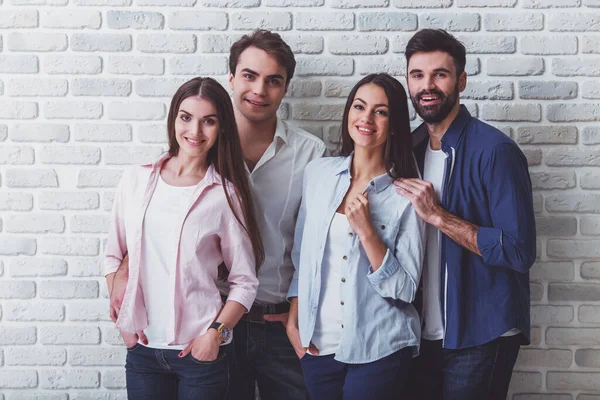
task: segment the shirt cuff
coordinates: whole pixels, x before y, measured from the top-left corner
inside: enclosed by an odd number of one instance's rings
[[[478,249],[482,254],[484,250],[489,249],[498,245],[502,246],[502,236],[503,234],[502,229],[493,227],[479,227],[477,234],[477,243]]]
[[[104,275],[105,277],[110,274],[115,273],[118,269],[120,265],[120,262],[114,261],[116,262],[112,262],[109,260],[105,260],[104,265]]]
[[[373,272],[371,267],[367,276],[373,285],[380,285],[391,276],[397,272],[400,266],[392,256],[390,249],[387,249],[385,256],[380,267],[377,271]]]
[[[247,311],[246,310],[246,314],[251,308],[253,304],[255,297],[255,296],[239,291],[231,291],[227,297],[226,301],[235,301],[239,303],[245,307]]]
[[[298,297],[298,281],[297,279],[293,279],[291,282],[289,289],[288,288],[287,298],[288,302],[291,298],[295,297]]]

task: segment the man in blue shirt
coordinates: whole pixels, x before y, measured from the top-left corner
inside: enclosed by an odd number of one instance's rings
[[[471,116],[465,107],[460,105],[459,94],[466,88],[465,47],[451,35],[442,30],[424,29],[415,34],[406,47],[408,89],[415,109],[425,122],[414,131],[414,151],[423,179],[402,179],[396,182],[398,192],[409,199],[417,212],[428,224],[428,232],[421,305],[422,329],[421,352],[414,365],[413,394],[417,399],[505,399],[520,345],[530,343],[529,270],[536,257],[535,224],[531,185],[526,158],[514,142],[497,129]]]

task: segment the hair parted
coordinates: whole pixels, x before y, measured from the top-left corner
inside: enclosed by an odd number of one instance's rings
[[[384,162],[389,175],[393,178],[413,178],[418,177],[417,169],[413,158],[412,147],[412,140],[407,95],[400,82],[386,73],[368,74],[354,86],[349,95],[344,109],[341,130],[341,146],[340,155],[347,156],[354,150],[355,144],[349,133],[348,124],[349,112],[357,92],[361,86],[371,83],[380,87],[384,90],[388,100],[389,118],[389,132],[384,151]]]
[[[221,177],[223,189],[229,206],[238,222],[243,226],[251,241],[255,257],[257,272],[264,259],[264,247],[258,229],[258,224],[254,210],[250,186],[244,163],[243,155],[231,100],[226,90],[215,79],[198,77],[185,83],[177,90],[172,99],[167,120],[167,127],[169,146],[168,154],[175,157],[179,151],[179,145],[176,138],[175,123],[181,103],[187,98],[197,96],[209,101],[216,107],[220,130],[215,143],[207,153],[207,165],[212,164]],[[227,181],[232,183],[235,189],[235,202],[228,188]],[[224,278],[227,272],[220,270],[219,277]],[[243,213],[239,216],[238,208]],[[235,207],[234,202],[240,206]]]
[[[428,52],[441,51],[449,54],[453,57],[458,77],[464,72],[466,61],[466,47],[452,35],[441,29],[422,29],[413,36],[406,45],[405,52],[407,66],[412,55],[418,52]]]
[[[235,76],[236,69],[241,53],[250,47],[255,47],[264,51],[275,59],[279,65],[285,67],[286,71],[286,86],[288,85],[293,76],[295,71],[296,63],[293,52],[287,43],[283,40],[279,34],[267,30],[259,29],[248,35],[245,35],[233,44],[230,49],[229,64],[230,73]]]

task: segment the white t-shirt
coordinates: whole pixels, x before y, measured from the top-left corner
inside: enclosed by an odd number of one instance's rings
[[[169,185],[160,177],[146,212],[143,225],[140,271],[140,282],[148,318],[149,326],[144,330],[149,342],[148,346],[154,348],[182,350],[186,346],[169,346],[167,341],[166,322],[169,318],[169,306],[172,302],[169,298],[169,275],[175,272],[176,259],[178,251],[179,228],[181,227],[181,219],[184,218],[196,186],[178,187]]]
[[[345,253],[344,246],[349,228],[349,223],[346,216],[340,213],[336,213],[330,226],[324,250],[323,262],[321,268],[321,290],[315,328],[311,341],[319,351],[320,356],[335,354],[338,350],[342,334],[342,311],[340,301],[342,280],[342,274],[340,262]]]
[[[436,340],[443,339],[444,333],[440,295],[441,291],[440,248],[440,243],[439,230],[434,226],[427,224],[426,229],[427,238],[426,245],[425,261],[423,273],[423,310],[424,326],[422,330],[422,337],[427,340]],[[442,150],[432,150],[429,143],[425,154],[423,179],[432,183],[437,197],[440,202],[444,175],[446,155]]]

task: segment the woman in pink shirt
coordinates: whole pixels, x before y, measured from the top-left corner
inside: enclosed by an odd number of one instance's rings
[[[129,277],[116,324],[127,346],[126,373],[128,398],[132,400],[143,399],[224,399],[227,393],[228,377],[227,351],[232,329],[253,303],[258,283],[255,270],[262,262],[264,254],[253,210],[250,190],[231,102],[227,93],[214,79],[197,77],[179,87],[172,100],[167,123],[169,151],[153,164],[133,167],[124,173],[114,199],[111,228],[106,244],[105,275],[115,273],[126,254],[129,258]],[[218,279],[228,279],[230,286],[229,295],[224,306],[216,283]]]

